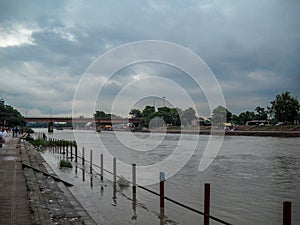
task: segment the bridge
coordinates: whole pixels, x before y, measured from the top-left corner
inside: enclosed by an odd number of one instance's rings
[[[104,119],[92,117],[90,118],[83,118],[79,117],[75,118],[69,117],[25,117],[25,121],[28,122],[40,122],[38,123],[45,122],[43,123],[52,122],[65,122],[82,123],[95,122],[102,125],[109,124],[123,124],[130,123],[137,124],[141,124],[142,122],[141,120],[136,118],[112,119]]]

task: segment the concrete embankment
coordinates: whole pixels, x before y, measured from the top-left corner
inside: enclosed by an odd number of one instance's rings
[[[43,159],[38,151],[25,141],[16,138],[10,140],[0,151],[0,224],[67,224],[96,224],[76,200],[69,190],[65,186],[63,183],[53,178],[57,176],[51,172],[50,168]]]

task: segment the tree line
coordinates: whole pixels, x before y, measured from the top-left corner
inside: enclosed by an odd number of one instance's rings
[[[155,118],[160,118],[164,121],[163,122],[165,125],[174,126],[188,125],[192,123],[193,120],[197,119],[195,110],[191,107],[185,110],[183,110],[179,108],[171,108],[164,106],[165,107],[160,107],[156,110],[154,106],[146,106],[142,111],[138,109],[132,109],[129,114],[134,118],[137,118],[142,120],[144,126],[149,128],[151,120]],[[162,121],[154,120],[154,122],[158,123],[162,123]],[[154,127],[157,124],[153,124]]]
[[[215,125],[221,126],[223,123],[228,122],[243,125],[248,121],[257,120],[259,121],[270,120],[270,122],[274,124],[278,122],[293,123],[300,120],[300,116],[299,111],[300,107],[299,102],[296,97],[291,96],[290,92],[286,92],[277,95],[274,100],[270,102],[270,106],[266,108],[259,106],[256,107],[254,111],[249,111],[243,112],[238,115],[236,115],[231,112],[223,106],[219,106],[214,109],[211,117],[207,119]],[[151,120],[155,118],[159,118],[163,119],[164,123],[173,126],[187,126],[192,124],[194,120],[208,122],[202,117],[197,118],[195,110],[191,107],[187,109],[183,110],[179,108],[160,107],[156,110],[154,106],[146,106],[143,110],[135,109],[131,109],[129,114],[134,118],[138,118],[142,120],[144,126],[148,127]]]

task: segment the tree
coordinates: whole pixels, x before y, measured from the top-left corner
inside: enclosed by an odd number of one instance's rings
[[[220,127],[224,126],[223,125],[227,120],[227,110],[226,108],[222,106],[219,106],[213,110],[212,115],[212,119],[213,125]]]
[[[165,124],[170,124],[172,123],[171,119],[172,120],[170,113],[170,111],[171,109],[167,107],[161,107],[157,109],[158,111],[156,112],[156,116],[162,118],[164,120]]]
[[[241,124],[241,122],[240,117],[234,114],[233,113],[230,119],[230,122],[236,124]]]
[[[130,113],[128,114],[132,115],[132,118],[141,118],[142,116],[142,112],[138,109],[131,109]]]
[[[181,110],[177,108],[160,107],[156,113],[156,116],[162,118],[164,120],[165,124],[168,124],[174,126],[181,126],[181,122],[179,114],[180,111],[181,113]]]
[[[155,110],[154,106],[146,106],[143,111],[142,114],[143,118],[142,116],[142,119],[144,126],[149,127],[149,123],[151,120],[152,119],[156,116],[155,111]]]
[[[257,106],[255,110],[257,113],[255,116],[257,120],[267,120],[267,111],[266,113],[265,108],[258,106]]]
[[[114,114],[108,114],[103,111],[96,111],[95,115],[94,113],[94,118],[96,119],[107,120],[116,119],[120,119],[121,117]]]
[[[174,126],[181,126],[181,123],[180,114],[182,110],[178,108],[171,108],[170,110],[171,124]]]
[[[246,124],[246,122],[252,120],[256,119],[256,116],[254,112],[246,111],[247,112],[243,112],[239,114],[240,123],[242,124]]]
[[[25,126],[26,123],[24,118],[19,111],[13,108],[12,106],[8,105],[0,104],[0,125],[3,126],[11,127],[16,126]]]
[[[185,126],[189,125],[191,124],[193,120],[197,119],[195,110],[191,107],[189,107],[189,108],[183,111],[182,114],[182,121]]]
[[[268,107],[270,114],[274,115],[275,119],[282,122],[293,122],[298,117],[300,105],[299,106],[299,101],[294,97],[290,95],[290,92],[286,92],[279,95],[279,93],[274,100],[270,102],[272,106]]]
[[[96,113],[94,115],[95,118],[100,119],[106,119],[107,118],[107,114],[105,112],[101,111],[96,111]]]

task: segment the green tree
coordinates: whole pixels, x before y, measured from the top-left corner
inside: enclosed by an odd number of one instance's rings
[[[152,119],[156,116],[155,109],[155,107],[153,106],[146,106],[143,111],[142,113],[142,117],[143,125],[147,127],[149,127],[149,123],[151,120]]]
[[[220,127],[223,127],[223,123],[227,122],[227,110],[226,108],[222,106],[219,106],[213,110],[212,115],[212,119],[213,125]]]
[[[240,113],[238,117],[239,117],[241,125],[242,124],[246,124],[246,122],[252,120],[256,119],[256,116],[254,112],[247,111],[245,112]]]
[[[181,113],[181,110],[177,108],[161,107],[157,109],[156,116],[162,118],[164,120],[165,124],[168,124],[174,126],[181,126],[181,122],[179,114],[180,111]]]
[[[24,118],[19,111],[13,108],[12,106],[8,105],[0,104],[0,125],[3,126],[13,127],[14,126],[25,126],[26,123]]]
[[[232,123],[237,124],[241,124],[241,122],[240,117],[234,114],[231,115],[233,116],[231,116],[229,121]]]
[[[197,119],[195,110],[191,107],[189,107],[189,108],[183,111],[182,110],[182,115],[181,117],[183,125],[187,126],[191,124],[193,120]]]
[[[267,111],[265,111],[265,108],[258,106],[257,106],[255,110],[257,112],[256,117],[257,120],[267,120]]]
[[[170,111],[171,122],[172,126],[181,126],[181,123],[180,114],[182,111],[181,109],[177,108],[171,108]]]
[[[268,107],[270,114],[274,116],[278,121],[285,122],[293,122],[298,117],[299,113],[299,109],[300,107],[299,102],[296,97],[291,96],[290,92],[284,92],[286,93],[278,94],[274,100],[269,103],[271,103],[271,107]]]
[[[94,115],[95,120],[96,119],[107,120],[114,119],[118,119],[123,118],[114,114],[108,114],[103,111],[96,111]]]
[[[94,115],[95,118],[100,119],[107,119],[108,118],[107,114],[103,111],[96,111],[96,113]]]
[[[130,113],[129,113],[132,117],[133,118],[141,118],[142,116],[142,112],[138,109],[131,109]]]
[[[160,117],[161,118],[164,120],[165,124],[171,124],[172,122],[172,118],[170,114],[171,109],[167,107],[161,107],[157,109],[158,111],[156,112],[156,116]]]

